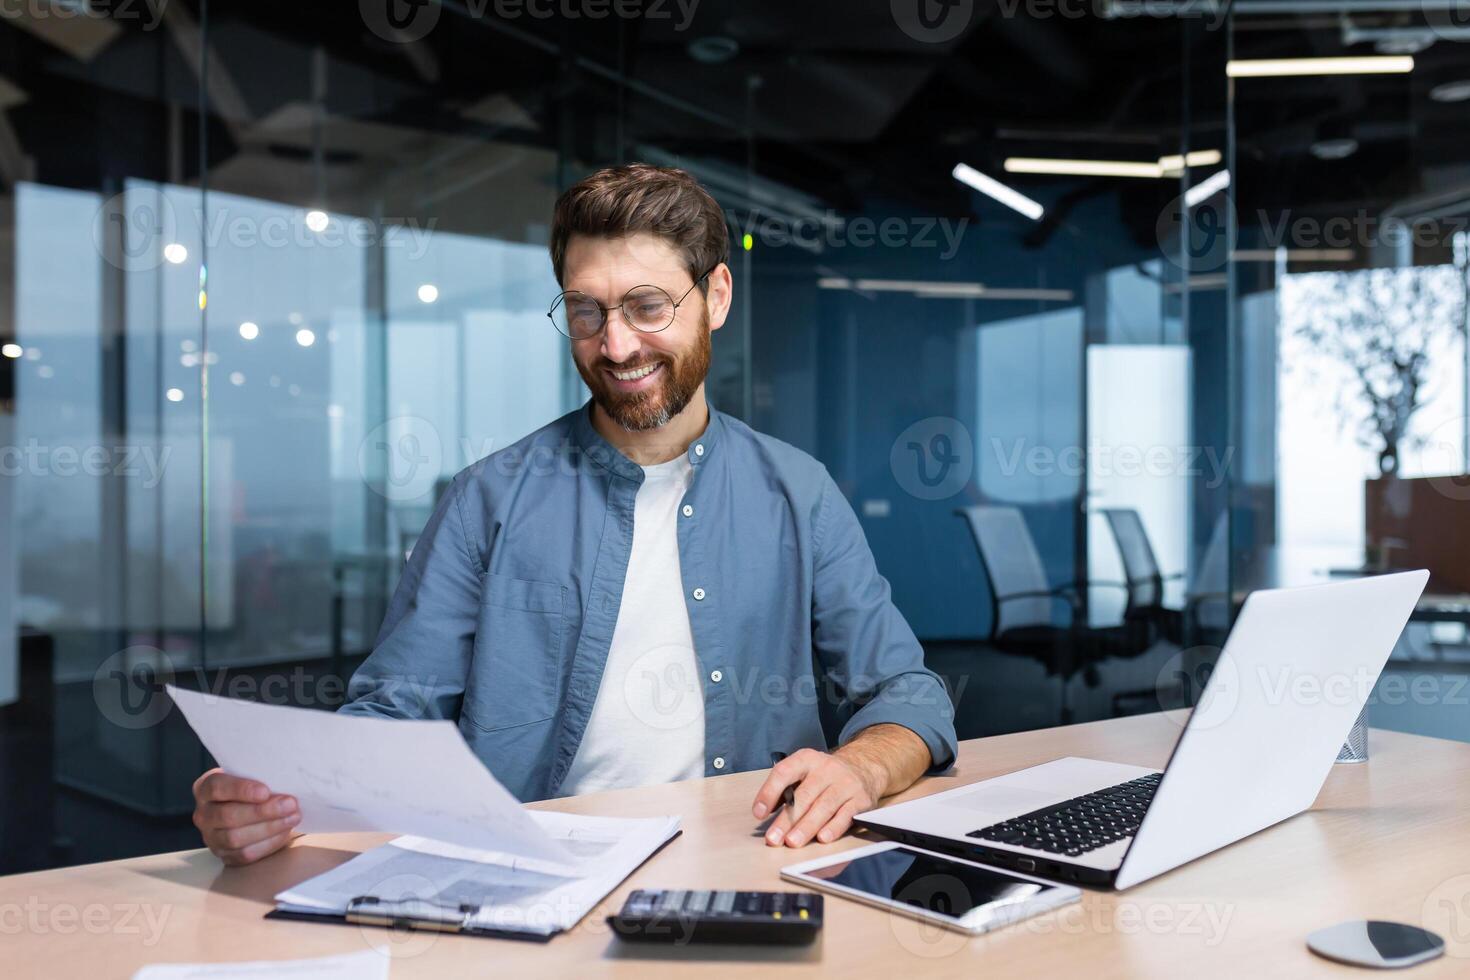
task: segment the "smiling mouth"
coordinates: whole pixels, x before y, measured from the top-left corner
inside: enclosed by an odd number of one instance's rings
[[[620,382],[634,382],[642,379],[653,373],[662,366],[658,363],[653,363],[639,368],[624,371],[612,370],[607,372]]]

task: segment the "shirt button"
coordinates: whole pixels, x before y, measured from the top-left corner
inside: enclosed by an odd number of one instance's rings
[[[725,765],[725,760],[721,757],[716,757],[713,761],[712,766],[717,770],[723,769]]]
[[[702,457],[705,451],[703,444],[696,444],[694,448],[695,455]]]
[[[706,595],[704,588],[695,588],[692,593],[693,597],[696,601],[702,601]]]
[[[694,510],[692,506],[685,504],[682,509],[683,516],[688,517],[692,517]]]
[[[711,672],[710,676],[710,680],[715,683],[721,682],[723,678],[723,675],[721,670],[716,669]]]

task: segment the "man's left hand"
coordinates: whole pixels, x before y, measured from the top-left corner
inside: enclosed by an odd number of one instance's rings
[[[756,795],[752,811],[757,820],[762,819],[777,808],[787,787],[796,784],[793,807],[784,807],[767,830],[764,840],[771,846],[801,847],[813,840],[825,843],[835,840],[848,829],[855,814],[871,809],[883,795],[888,779],[887,772],[844,747],[831,754],[808,748],[801,749],[776,764]]]

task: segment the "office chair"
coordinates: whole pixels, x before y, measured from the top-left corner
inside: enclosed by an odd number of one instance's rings
[[[1183,612],[1163,606],[1164,582],[1183,578],[1182,573],[1162,574],[1140,515],[1133,508],[1104,508],[1100,511],[1105,517],[1118,548],[1122,561],[1127,590],[1127,600],[1123,616],[1124,626],[1134,633],[1134,642],[1149,646],[1161,637],[1179,645],[1183,639]]]
[[[990,589],[992,604],[991,630],[984,642],[1004,653],[1036,660],[1045,668],[1047,675],[1060,677],[1060,718],[1064,725],[1073,719],[1067,690],[1070,679],[1080,672],[1090,687],[1100,682],[1095,664],[1121,647],[1124,638],[1115,628],[1093,629],[1084,626],[1082,596],[1074,584],[1050,586],[1032,537],[1019,510],[1008,506],[968,506],[954,512],[964,520],[972,533]],[[1060,601],[1068,609],[1067,625],[1057,626],[1052,617]]]

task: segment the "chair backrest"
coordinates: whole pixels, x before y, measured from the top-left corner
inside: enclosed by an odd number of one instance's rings
[[[1229,538],[1228,511],[1222,509],[1215,520],[1210,538],[1186,595],[1186,602],[1199,626],[1209,630],[1222,631],[1229,629],[1231,606],[1229,591]]]
[[[1156,608],[1162,604],[1162,576],[1139,512],[1131,508],[1105,508],[1101,511],[1106,518],[1120,554],[1128,590],[1128,613]]]
[[[1014,506],[976,506],[957,509],[956,514],[966,520],[974,539],[992,592],[994,612],[991,636],[1019,627],[1052,624],[1054,601],[1045,596],[1001,602],[1006,596],[1031,592],[1044,593],[1050,589],[1041,559],[1021,512]]]

